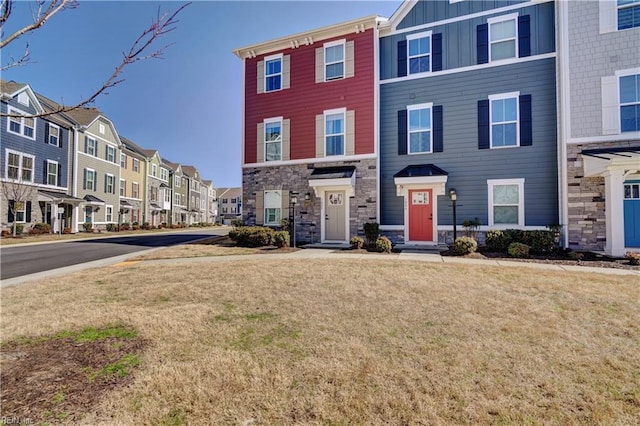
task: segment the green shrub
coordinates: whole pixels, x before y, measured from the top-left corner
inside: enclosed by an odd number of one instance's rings
[[[24,229],[24,224],[18,223],[14,223],[16,224],[11,224],[10,230],[12,233],[15,225],[15,235],[19,235],[23,233]]]
[[[129,230],[130,228],[130,223],[128,222],[124,222],[120,225],[120,229],[123,230]]]
[[[364,231],[366,240],[368,245],[372,245],[377,242],[377,240],[380,234],[379,229],[379,224],[374,222],[370,223],[366,223],[362,226]]]
[[[272,228],[257,226],[244,226],[235,228],[229,233],[229,237],[236,242],[236,245],[240,247],[259,247],[271,245],[274,238],[275,232]]]
[[[231,225],[234,227],[241,227],[245,226],[244,221],[241,219],[234,219],[231,221]]]
[[[358,236],[355,236],[350,239],[350,244],[352,249],[362,249],[364,245],[364,239]]]
[[[118,226],[114,223],[110,223],[106,224],[106,230],[109,232],[117,232],[118,230]]]
[[[477,244],[476,240],[470,237],[458,237],[454,243],[454,252],[460,255],[464,255],[475,252],[477,249]]]
[[[381,236],[375,241],[376,248],[378,252],[391,253],[392,249],[392,244],[390,240],[385,236]]]
[[[556,236],[553,231],[545,230],[538,230],[534,231],[523,231],[522,234],[521,239],[516,241],[528,245],[533,253],[540,254],[545,254],[553,252],[556,248]]]
[[[37,223],[32,226],[32,228],[27,232],[31,235],[48,234],[51,232],[51,227],[49,224],[45,223]]]
[[[273,238],[273,243],[276,247],[280,248],[289,247],[290,235],[288,231],[281,230],[274,233]]]
[[[474,220],[469,219],[465,219],[462,223],[463,230],[466,237],[470,237],[477,241],[478,231],[481,224],[480,220],[477,218],[472,219]]]
[[[509,255],[509,256],[517,258],[525,258],[529,256],[529,248],[530,247],[525,244],[516,242],[512,242],[509,246],[507,251]]]
[[[93,227],[92,223],[86,222],[81,226],[83,226],[83,230],[86,232],[92,232]]]
[[[504,232],[500,230],[491,230],[486,233],[485,240],[485,244],[488,251],[495,252],[505,252],[509,246],[510,242]]]
[[[144,222],[142,225],[142,229],[144,230],[148,230],[151,229],[150,223],[148,222]]]

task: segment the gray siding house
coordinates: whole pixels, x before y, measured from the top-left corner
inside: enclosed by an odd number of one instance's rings
[[[559,221],[556,90],[555,6],[553,1],[524,2],[519,1],[405,1],[388,21],[380,25],[380,228],[395,241],[416,244],[436,244],[450,241],[453,226],[451,194],[454,190],[457,197],[457,227],[466,219],[481,221],[480,230],[516,228],[525,229],[542,229]]]
[[[640,2],[601,0],[586,2],[558,2],[558,12],[560,24],[559,45],[559,75],[561,124],[560,132],[562,153],[562,222],[565,226],[565,245],[574,249],[601,251],[613,256],[622,256],[627,251],[637,251],[640,246],[640,18]]]

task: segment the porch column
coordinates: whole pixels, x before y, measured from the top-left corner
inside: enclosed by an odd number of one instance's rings
[[[57,234],[60,230],[60,220],[58,216],[59,208],[58,209],[58,204],[52,201],[51,206],[51,230],[53,234]]]
[[[78,221],[80,213],[80,210],[81,206],[74,206],[72,212],[73,210],[73,215],[70,219],[71,223],[71,232],[75,234],[76,233],[78,233]]]
[[[621,257],[624,255],[624,213],[623,207],[624,191],[624,170],[620,169],[609,169],[603,173],[605,181],[605,202],[606,238],[605,253],[610,256]]]

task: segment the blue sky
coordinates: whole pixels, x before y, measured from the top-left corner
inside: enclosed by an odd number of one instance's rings
[[[195,1],[180,14],[176,30],[160,39],[158,45],[176,43],[164,52],[164,59],[143,61],[129,66],[123,75],[125,82],[110,90],[108,96],[101,96],[95,104],[113,121],[119,133],[146,148],[158,148],[162,156],[174,162],[195,165],[205,179],[212,179],[217,187],[241,186],[242,61],[232,54],[233,49],[287,35],[370,15],[391,16],[402,1],[352,1]],[[2,79],[29,83],[34,90],[56,101],[73,104],[97,89],[121,60],[122,54],[149,24],[158,11],[174,10],[183,3],[166,1],[81,1],[78,8],[61,12],[35,32],[12,43],[1,53],[4,65],[10,56],[19,56],[29,41],[32,60],[29,65],[4,71]],[[14,5],[13,13],[5,29],[5,35],[28,22],[34,2],[20,1]]]

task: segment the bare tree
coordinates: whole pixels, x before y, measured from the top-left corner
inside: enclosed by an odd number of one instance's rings
[[[18,213],[22,212],[24,216],[21,221],[26,221],[27,217],[28,204],[32,199],[35,193],[36,189],[33,185],[23,182],[16,178],[2,182],[2,193],[7,202],[9,210],[13,216],[12,231],[12,235],[16,237],[16,232],[18,220]]]
[[[154,50],[153,46],[159,38],[176,29],[177,16],[190,2],[184,4],[174,11],[161,13],[160,8],[150,26],[145,29],[132,44],[128,51],[122,53],[123,57],[121,62],[117,65],[109,77],[103,82],[101,86],[90,95],[73,105],[66,105],[62,103],[57,107],[38,114],[29,115],[29,117],[43,117],[88,106],[94,102],[99,96],[108,94],[108,89],[115,87],[124,81],[121,76],[126,66],[145,59],[161,58],[164,52],[172,43],[160,47]],[[24,35],[28,34],[42,27],[54,15],[64,10],[78,7],[79,3],[75,0],[53,0],[49,1],[41,0],[36,1],[37,8],[32,12],[33,22],[22,27],[4,38],[4,27],[11,15],[14,0],[0,0],[0,32],[2,36],[0,43],[1,50]],[[1,66],[0,71],[28,64],[30,57],[29,46],[27,42],[23,55],[17,58],[11,57],[8,64]],[[0,116],[17,116],[10,113],[0,113]]]

